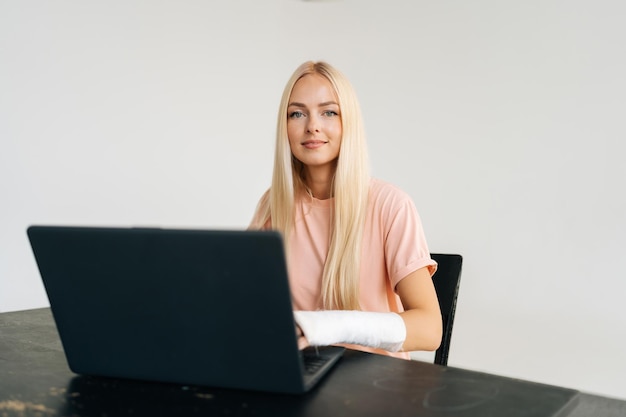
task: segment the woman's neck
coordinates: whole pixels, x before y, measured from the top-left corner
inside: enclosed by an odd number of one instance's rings
[[[308,166],[305,170],[305,176],[304,181],[309,190],[314,198],[321,200],[324,200],[332,197],[332,187],[335,173],[335,169],[319,169],[312,169]]]

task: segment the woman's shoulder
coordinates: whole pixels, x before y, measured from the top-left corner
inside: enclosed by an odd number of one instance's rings
[[[257,205],[253,215],[253,217],[248,227],[251,229],[267,229],[271,227],[270,210],[269,201],[270,191],[268,188],[262,195],[257,203]]]
[[[383,219],[380,223],[383,227],[391,227],[388,221],[393,222],[398,219],[407,219],[407,215],[412,218],[417,212],[412,199],[408,193],[396,185],[379,179],[371,179],[370,186],[368,210],[370,216],[374,219]]]
[[[376,178],[371,178],[369,187],[370,191],[370,200],[375,202],[378,201],[393,201],[400,202],[408,200],[412,200],[408,193],[396,185],[386,181]]]

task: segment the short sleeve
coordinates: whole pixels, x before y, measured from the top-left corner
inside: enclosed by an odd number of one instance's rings
[[[267,190],[262,196],[259,201],[256,208],[252,219],[248,227],[249,230],[266,230],[271,228],[271,220],[269,219],[265,220],[266,214],[264,214],[268,211],[269,199],[269,190]]]
[[[431,259],[421,219],[415,206],[409,195],[396,187],[389,186],[389,190],[386,194],[383,215],[383,222],[385,230],[384,244],[385,260],[389,278],[393,289],[404,277],[417,270],[427,266],[431,276],[435,273],[437,266],[436,262]]]

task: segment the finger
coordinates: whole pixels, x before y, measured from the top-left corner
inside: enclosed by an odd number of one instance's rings
[[[298,338],[298,349],[301,350],[309,346],[308,340],[304,337],[302,336]]]

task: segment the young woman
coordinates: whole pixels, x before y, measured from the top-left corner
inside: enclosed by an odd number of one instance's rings
[[[286,85],[279,108],[273,176],[270,189],[262,196],[250,227],[258,229],[274,229],[281,232],[285,240],[290,281],[296,321],[308,344],[315,345],[343,344],[352,348],[405,358],[414,350],[434,350],[439,346],[442,334],[441,314],[431,276],[436,271],[436,263],[431,259],[418,213],[409,195],[392,185],[369,177],[365,136],[358,101],[349,81],[337,70],[325,62],[306,62],[296,70]]]

